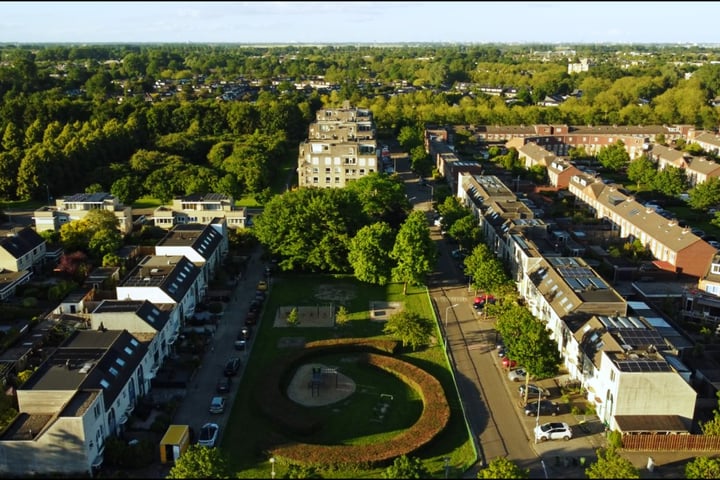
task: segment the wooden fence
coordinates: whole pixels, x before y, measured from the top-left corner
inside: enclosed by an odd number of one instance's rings
[[[645,451],[720,451],[720,436],[709,436],[697,434],[681,434],[667,435],[645,434],[629,434],[622,436],[622,447],[624,450]]]

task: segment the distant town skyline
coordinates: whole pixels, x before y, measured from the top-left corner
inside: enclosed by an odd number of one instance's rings
[[[534,2],[528,1],[506,2],[246,2],[32,2],[0,2],[0,43],[194,43],[301,44],[481,43],[625,44],[720,44],[716,23],[720,15],[720,2],[686,2],[673,4],[638,2]]]

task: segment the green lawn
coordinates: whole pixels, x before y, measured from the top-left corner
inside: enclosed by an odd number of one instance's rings
[[[260,478],[269,476],[269,457],[266,450],[273,433],[271,428],[255,407],[251,389],[260,382],[266,366],[288,350],[277,346],[282,337],[302,337],[307,341],[340,337],[383,337],[383,323],[369,320],[369,306],[371,301],[395,301],[403,303],[404,308],[435,319],[425,287],[409,287],[407,296],[403,296],[401,283],[382,287],[363,284],[349,277],[281,275],[274,279],[261,321],[257,329],[251,355],[242,378],[221,446],[238,478]],[[343,362],[343,355],[333,354],[316,360],[327,365],[339,365],[341,372],[353,379],[358,387],[355,393],[343,401],[324,407],[313,407],[311,411],[327,414],[329,419],[325,428],[312,438],[296,439],[307,443],[334,444],[365,444],[393,436],[415,422],[421,413],[422,405],[417,393],[392,375],[369,367]],[[402,353],[402,359],[420,366],[440,380],[447,394],[452,413],[448,427],[438,438],[419,453],[429,471],[436,478],[444,478],[444,457],[450,457],[451,473],[455,478],[474,463],[476,455],[462,412],[461,406],[442,344],[434,340],[440,336],[437,330],[432,345],[419,351]],[[340,299],[351,314],[348,324],[337,327],[273,327],[275,312],[279,306],[338,305]],[[383,424],[368,422],[381,392],[394,396],[391,408]],[[385,469],[321,472],[323,476],[335,478],[379,478]],[[321,285],[330,288],[339,295],[337,299],[319,298]],[[283,477],[287,467],[279,462],[274,466],[278,477]]]

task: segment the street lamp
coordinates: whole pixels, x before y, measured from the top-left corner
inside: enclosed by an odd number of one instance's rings
[[[537,412],[535,428],[535,443],[537,443],[538,439],[538,435],[537,434],[539,425],[540,415],[540,411],[542,390],[538,387],[538,397]],[[527,388],[527,384],[526,382],[526,386]]]
[[[458,304],[454,304],[452,305],[451,305],[446,308],[445,317],[445,329],[447,330],[448,323],[448,319],[449,313],[448,313],[450,309],[458,306]]]
[[[271,465],[271,478],[274,479],[275,477],[275,467],[274,469],[275,462],[275,458],[273,457],[271,457],[269,461],[270,461]]]

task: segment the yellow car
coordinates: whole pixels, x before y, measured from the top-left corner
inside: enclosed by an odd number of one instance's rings
[[[256,290],[261,291],[266,291],[268,287],[267,282],[265,281],[259,281],[257,285]]]

